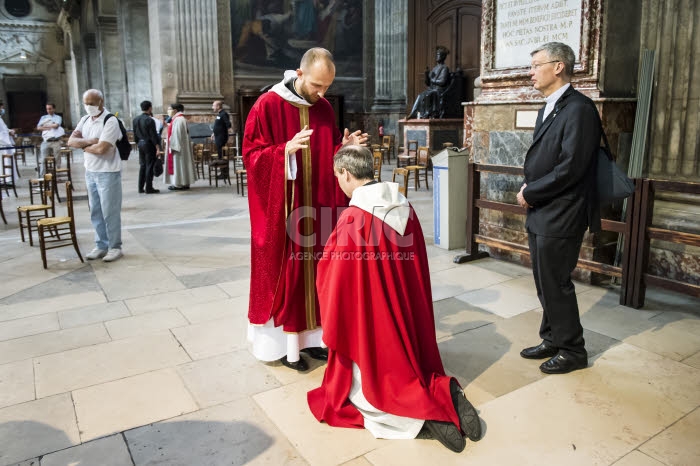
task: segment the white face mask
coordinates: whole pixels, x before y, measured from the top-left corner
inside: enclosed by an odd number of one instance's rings
[[[172,109],[168,109],[167,112],[167,113],[171,118],[176,112]]]
[[[89,105],[84,105],[84,106],[86,113],[92,117],[94,117],[100,114],[99,106]]]
[[[4,116],[5,114],[5,110],[4,107],[1,111],[0,109],[0,116]]]

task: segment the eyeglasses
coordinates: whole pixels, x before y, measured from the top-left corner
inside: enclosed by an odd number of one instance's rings
[[[530,67],[531,70],[536,70],[538,69],[545,64],[553,63],[557,63],[560,61],[558,60],[552,60],[554,61],[550,61],[541,63],[532,64]]]

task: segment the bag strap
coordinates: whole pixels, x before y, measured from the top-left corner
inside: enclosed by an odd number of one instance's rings
[[[594,104],[590,103],[593,108],[595,112],[596,116],[598,120],[599,126],[604,143],[604,147],[606,148],[606,153],[611,161],[612,159],[613,161],[612,154],[608,140],[604,129],[602,124],[602,120],[598,111]]]

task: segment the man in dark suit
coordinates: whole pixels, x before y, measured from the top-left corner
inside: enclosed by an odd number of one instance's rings
[[[143,113],[133,120],[133,126],[134,138],[139,150],[139,163],[140,165],[138,183],[138,192],[150,194],[161,192],[153,187],[153,169],[156,159],[157,148],[160,144],[160,137],[157,132],[155,122],[151,116],[152,108],[151,102],[146,100],[141,102],[140,106]]]
[[[223,108],[223,102],[219,100],[213,102],[212,107],[213,112],[217,114],[217,116],[213,126],[213,133],[210,137],[216,146],[218,155],[218,161],[223,161],[223,148],[226,144],[229,136],[228,131],[231,126],[231,124],[228,113]],[[219,177],[224,179],[229,177],[225,170],[228,170],[228,161],[225,168],[222,168],[222,172]]]
[[[591,100],[571,87],[575,56],[573,50],[566,44],[550,41],[532,52],[530,75],[534,87],[546,96],[546,106],[539,112],[531,146],[528,150],[524,164],[525,182],[517,196],[518,203],[528,209],[526,225],[533,271],[538,297],[544,310],[540,330],[541,344],[523,350],[520,356],[530,359],[549,359],[539,366],[544,373],[566,373],[587,367],[588,361],[574,286],[570,278],[577,262],[584,233],[587,227],[593,232],[600,230],[600,214],[595,192],[596,155],[600,142],[600,126],[596,108]]]

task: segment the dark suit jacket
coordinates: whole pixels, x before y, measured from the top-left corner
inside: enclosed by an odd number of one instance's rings
[[[215,143],[218,147],[224,146],[228,139],[228,130],[231,126],[231,125],[228,113],[224,110],[221,110],[217,116],[213,128]]]
[[[149,115],[142,113],[134,119],[132,123],[135,141],[137,144],[141,141],[146,141],[151,143],[155,146],[159,145],[160,141],[160,138],[157,132],[155,123]]]
[[[542,121],[544,108],[540,110],[533,138],[533,142],[526,155],[524,166],[526,188],[522,193],[529,206],[526,224],[527,230],[538,235],[556,237],[569,237],[578,235],[588,227],[591,232],[600,231],[600,212],[595,190],[597,154],[601,136],[597,110],[589,98],[569,87],[556,103],[553,111]]]

